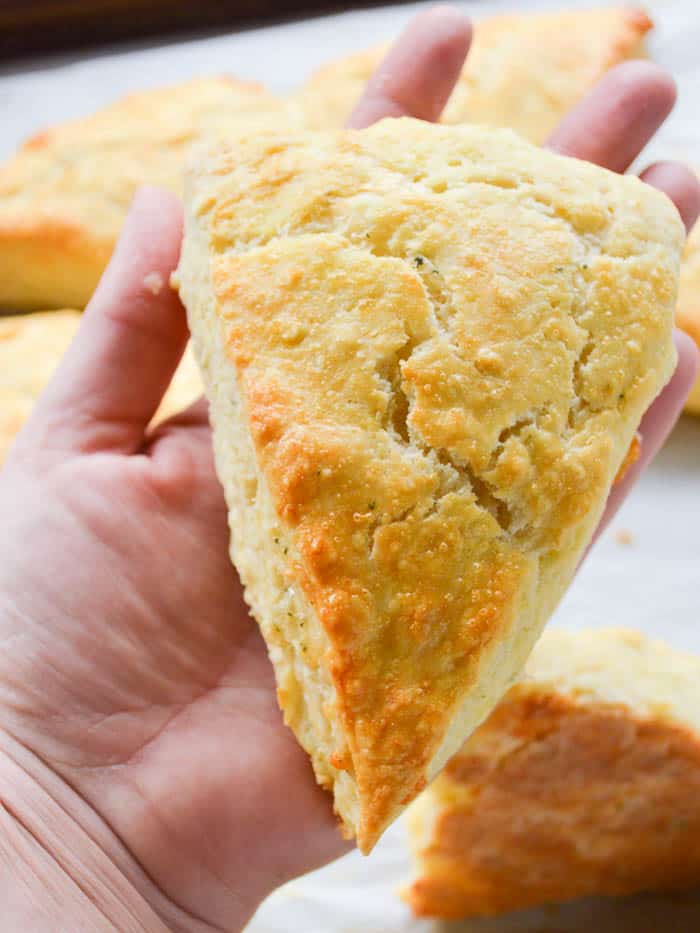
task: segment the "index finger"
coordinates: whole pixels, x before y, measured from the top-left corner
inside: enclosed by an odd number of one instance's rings
[[[409,24],[370,79],[364,93],[346,124],[350,128],[364,128],[385,117],[410,116],[429,121],[435,121],[439,118],[458,78],[471,43],[472,31],[469,20],[453,7],[439,5],[419,15]]]

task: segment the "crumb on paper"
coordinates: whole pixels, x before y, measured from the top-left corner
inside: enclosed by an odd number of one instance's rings
[[[164,284],[163,278],[160,273],[154,271],[149,273],[144,277],[143,282],[144,287],[155,296],[159,295],[163,288]]]
[[[633,544],[635,539],[633,533],[628,529],[620,528],[615,531],[614,538],[617,543],[622,546],[629,546]]]

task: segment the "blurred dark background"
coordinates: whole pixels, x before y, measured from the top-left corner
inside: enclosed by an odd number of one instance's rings
[[[240,28],[307,15],[353,8],[380,5],[380,0],[353,3],[331,2],[327,0],[0,0],[0,57],[6,60],[40,52],[67,50],[155,36],[174,36],[185,31],[201,32],[229,27]]]

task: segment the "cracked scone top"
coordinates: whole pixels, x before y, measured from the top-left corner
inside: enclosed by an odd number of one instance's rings
[[[537,149],[510,133],[470,126],[446,127],[405,119],[381,122],[367,131],[241,137],[229,151],[213,152],[195,169],[186,186],[186,230],[178,278],[211,406],[217,467],[229,503],[233,558],[268,645],[286,720],[311,756],[318,781],[334,793],[336,811],[367,852],[392,819],[416,796],[495,704],[516,675],[574,572],[643,412],[671,374],[675,358],[671,335],[683,230],[676,210],[665,197],[638,181]]]

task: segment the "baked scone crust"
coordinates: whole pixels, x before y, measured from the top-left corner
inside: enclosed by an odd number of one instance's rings
[[[675,359],[671,335],[683,227],[671,202],[639,181],[539,150],[509,132],[398,120],[359,132],[242,137],[231,150],[212,154],[194,173],[188,185],[180,286],[211,406],[218,470],[229,504],[233,557],[271,652],[285,718],[311,756],[319,783],[334,790],[336,809],[364,852],[438,771],[509,686],[574,572],[643,412],[672,372]]]
[[[226,136],[241,124],[266,127],[282,118],[283,104],[258,85],[223,77],[197,79],[173,86],[131,94],[89,117],[57,126],[31,138],[0,170],[0,309],[23,310],[69,307],[85,307],[110,256],[133,195],[141,185],[153,184],[181,193],[184,166],[191,144],[206,136]]]
[[[700,879],[700,661],[631,631],[605,630],[576,633],[546,630],[526,665],[524,675],[410,811],[411,844],[416,858],[416,879],[405,894],[416,914],[448,918],[493,914],[588,896],[619,895],[694,886]]]
[[[513,129],[532,142],[543,143],[567,112],[587,93],[606,71],[624,60],[644,56],[644,36],[652,27],[652,22],[642,10],[624,7],[584,11],[572,10],[553,13],[498,15],[478,21],[475,26],[474,40],[460,78],[443,114],[443,123],[471,122]],[[320,129],[342,126],[354,107],[368,79],[388,49],[387,45],[354,54],[330,63],[316,72],[302,88],[295,99],[305,125]]]
[[[695,342],[700,349],[700,224],[696,224],[688,238],[683,255],[681,270],[677,316],[677,323]],[[692,389],[686,404],[686,411],[692,414],[700,415],[700,377]]]
[[[74,310],[59,310],[0,318],[0,465],[4,459],[9,447],[29,416],[36,401],[51,377],[77,331],[81,314]],[[189,347],[154,419],[155,424],[183,409],[202,394],[202,386],[198,368]]]

